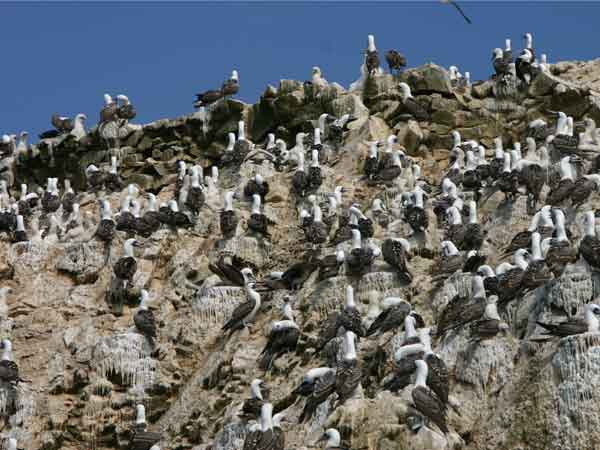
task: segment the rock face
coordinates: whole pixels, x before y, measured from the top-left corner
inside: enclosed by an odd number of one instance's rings
[[[136,248],[137,271],[131,282],[131,295],[117,308],[107,300],[115,263],[123,254],[124,232],[119,232],[108,249],[91,237],[97,223],[83,224],[80,235],[33,237],[30,242],[11,244],[5,235],[0,243],[0,287],[12,287],[12,292],[0,291],[0,331],[13,342],[14,358],[26,383],[0,385],[0,438],[18,438],[20,449],[129,449],[137,402],[145,405],[149,431],[161,433],[161,449],[242,449],[248,423],[238,416],[253,377],[265,380],[272,403],[286,403],[286,448],[309,449],[327,427],[337,427],[346,446],[355,450],[493,450],[560,450],[600,448],[600,395],[597,388],[600,371],[600,335],[590,333],[542,343],[529,339],[540,334],[536,321],[555,321],[575,316],[600,293],[600,277],[581,261],[568,267],[562,276],[525,295],[500,311],[510,330],[492,339],[474,343],[467,328],[453,330],[434,340],[433,347],[448,365],[450,380],[449,434],[425,427],[414,434],[408,421],[411,386],[395,394],[383,389],[373,361],[379,347],[392,351],[400,343],[402,333],[359,340],[358,357],[365,373],[361,389],[341,407],[326,401],[307,424],[297,423],[305,401],[288,397],[308,369],[331,363],[326,355],[316,356],[313,349],[322,321],[344,304],[346,286],[353,285],[356,302],[367,325],[381,312],[384,297],[397,296],[407,299],[432,327],[455,294],[471,295],[470,277],[460,273],[436,284],[430,274],[444,231],[431,212],[426,233],[415,233],[401,218],[401,195],[415,182],[402,177],[386,190],[368,185],[362,178],[362,164],[371,142],[394,134],[430,184],[438,186],[447,168],[453,130],[490,148],[495,137],[502,136],[506,148],[526,137],[528,121],[541,116],[554,125],[550,110],[559,109],[573,115],[576,123],[586,115],[600,120],[600,104],[596,92],[600,63],[558,63],[534,80],[528,91],[515,101],[494,98],[492,81],[474,86],[471,93],[454,91],[446,69],[430,64],[394,76],[383,74],[365,82],[364,90],[347,92],[334,82],[322,87],[284,79],[277,88],[269,86],[255,106],[228,99],[192,115],[149,123],[131,133],[119,149],[108,149],[92,135],[81,144],[66,143],[48,152],[48,141],[36,145],[15,167],[15,185],[25,181],[33,191],[50,175],[72,179],[77,191],[83,190],[87,164],[107,167],[111,155],[119,156],[121,178],[157,195],[159,203],[174,197],[176,164],[180,160],[221,168],[217,184],[207,190],[206,204],[191,229],[162,229],[141,241],[143,248]],[[253,325],[226,336],[220,330],[235,308],[247,299],[243,288],[222,281],[208,269],[221,254],[238,256],[260,280],[301,260],[307,246],[297,215],[304,203],[291,193],[291,173],[277,170],[269,161],[247,161],[239,168],[222,162],[228,132],[236,132],[239,119],[247,122],[248,138],[260,144],[271,131],[293,148],[297,132],[311,133],[321,113],[352,116],[342,140],[334,143],[324,132],[324,143],[336,148],[334,163],[322,166],[325,178],[318,197],[324,202],[337,185],[344,186],[344,208],[356,202],[366,213],[375,197],[385,200],[389,217],[387,228],[377,221],[369,243],[380,246],[386,237],[405,237],[416,250],[409,264],[414,280],[408,285],[380,258],[363,277],[352,276],[343,269],[337,276],[321,281],[315,271],[298,290],[266,292]],[[506,203],[498,192],[479,205],[479,214],[486,236],[482,249],[493,267],[503,261],[501,251],[516,233],[527,228],[529,220],[525,197]],[[302,332],[296,352],[282,356],[266,374],[256,364],[287,294]],[[244,186],[258,172],[271,186],[264,200],[264,213],[272,222],[270,240],[247,230],[251,204],[242,199]],[[133,326],[141,289],[150,291],[149,305],[156,318],[159,333],[153,345]],[[235,209],[241,221],[234,236],[226,239],[221,235],[218,213],[226,190],[236,191]],[[397,83],[407,81],[418,101],[427,108],[431,120],[419,122],[403,115]],[[572,242],[580,237],[581,212],[600,207],[600,197],[594,193],[584,205],[566,211]],[[82,215],[98,218],[95,193],[80,198]],[[115,212],[124,193],[106,194]],[[334,247],[321,246],[320,256],[332,254]]]

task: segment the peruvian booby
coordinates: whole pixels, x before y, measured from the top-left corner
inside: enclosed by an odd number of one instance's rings
[[[508,332],[509,327],[500,317],[498,313],[497,306],[498,296],[493,296],[488,299],[482,318],[474,323],[471,328],[472,333],[477,341],[492,338],[499,334]]]
[[[12,343],[9,339],[5,339],[1,341],[2,355],[0,359],[0,380],[13,384],[17,384],[20,382],[27,382],[24,380],[19,376],[19,369],[17,363],[13,361],[12,347]]]
[[[484,312],[486,301],[486,294],[482,277],[478,275],[474,275],[471,279],[471,295],[464,296],[460,294],[456,294],[448,303],[439,316],[437,326],[437,335],[441,336],[447,332],[461,327],[480,318]]]
[[[534,56],[529,49],[524,49],[521,54],[517,58],[515,63],[516,75],[523,83],[528,84],[532,81],[533,73],[534,75],[533,68]]]
[[[427,194],[421,187],[419,184],[411,194],[411,202],[406,206],[404,214],[405,219],[411,227],[413,231],[417,233],[425,231],[429,226],[428,215],[425,209],[424,201]]]
[[[351,331],[360,337],[365,337],[366,331],[362,322],[362,316],[356,305],[354,298],[354,288],[349,285],[346,288],[346,300],[345,305],[342,309],[338,318],[337,328],[343,327],[347,331]]]
[[[426,381],[427,384],[444,404],[448,404],[449,389],[448,372],[447,366],[440,356],[433,352],[431,345],[431,330],[428,328],[421,328],[419,334],[420,340],[424,348],[424,355],[423,359],[426,363],[428,367],[428,373]]]
[[[368,71],[369,75],[373,75],[377,73],[380,67],[380,61],[378,52],[375,46],[375,40],[373,35],[368,35],[368,44],[367,48],[365,52],[365,59],[364,63]]]
[[[322,281],[329,278],[337,276],[339,272],[345,261],[345,254],[343,250],[339,249],[333,254],[327,255],[321,259],[319,265],[319,269],[318,280]]]
[[[325,445],[324,450],[346,450],[341,444],[341,439],[340,434],[337,429],[332,428],[328,428],[324,433],[319,439],[318,442],[325,441]]]
[[[192,105],[196,108],[207,106],[223,98],[223,92],[219,89],[215,90],[208,90],[201,93],[196,94],[196,99]]]
[[[223,209],[220,213],[220,227],[222,235],[226,238],[230,238],[234,235],[237,228],[238,222],[238,218],[233,208],[233,203],[234,193],[230,191],[226,191],[224,195],[224,204]]]
[[[597,236],[596,231],[596,219],[594,211],[586,211],[584,214],[583,227],[584,225],[584,235],[579,244],[579,255],[584,258],[587,263],[594,269],[600,269],[600,240]]]
[[[405,111],[412,116],[418,121],[425,121],[429,120],[429,114],[423,105],[416,101],[412,95],[411,90],[408,84],[404,82],[400,82],[399,86],[401,93],[401,100],[402,106]]]
[[[306,374],[302,383],[294,392],[298,394],[307,396],[304,408],[299,418],[299,422],[303,423],[312,418],[320,404],[326,401],[330,395],[334,393],[336,388],[336,370],[326,367],[312,369]]]
[[[251,199],[253,195],[256,194],[260,195],[263,202],[269,191],[269,185],[260,174],[256,173],[254,177],[250,179],[244,188],[244,196]]]
[[[427,386],[427,381],[429,369],[427,363],[421,359],[415,362],[417,372],[416,377],[415,387],[412,392],[412,398],[415,408],[425,417],[435,424],[444,434],[448,433],[448,428],[446,422],[446,406],[433,390]]]
[[[120,231],[131,232],[135,232],[135,218],[131,210],[131,206],[132,196],[126,195],[122,200],[116,222],[116,230]]]
[[[29,239],[25,227],[24,223],[24,219],[22,215],[16,215],[16,229],[14,230],[13,239],[12,241],[15,243],[22,242],[27,242]]]
[[[515,298],[521,293],[523,277],[528,266],[528,259],[530,255],[526,249],[517,249],[513,256],[513,263],[515,264],[505,263],[501,264],[496,270],[496,274],[498,282],[497,290],[497,294],[501,303],[505,303]]]
[[[102,189],[104,182],[104,173],[99,170],[94,164],[90,164],[86,169],[85,173],[89,188],[90,192],[96,192]]]
[[[156,320],[153,312],[148,307],[147,303],[149,299],[149,293],[144,289],[140,290],[141,300],[138,309],[133,318],[136,327],[148,340],[151,346],[154,347],[154,338],[156,338],[157,328]]]
[[[142,450],[149,449],[161,440],[161,434],[159,433],[147,431],[147,425],[144,405],[138,404],[136,407],[136,419],[132,434],[128,448],[132,450]]]
[[[270,239],[270,234],[268,230],[268,226],[273,222],[265,216],[261,209],[261,198],[259,194],[254,194],[251,213],[247,223],[249,229],[266,237]]]
[[[123,103],[118,106],[117,112],[117,116],[122,120],[120,126],[124,126],[128,121],[134,119],[136,116],[136,112],[135,108],[126,95],[121,94],[116,97],[117,101],[117,105],[119,101]]]
[[[461,269],[464,261],[457,248],[452,241],[441,241],[441,255],[436,265],[432,268],[431,272],[433,281],[436,282],[443,281],[455,272]]]
[[[364,176],[368,179],[372,179],[379,171],[378,142],[374,142],[370,144],[368,154],[366,158],[364,163],[363,170]]]
[[[101,212],[101,219],[95,232],[94,236],[109,246],[113,239],[115,234],[116,224],[112,217],[112,212],[110,204],[107,200],[100,200]]]
[[[566,156],[560,159],[560,171],[561,177],[558,185],[549,192],[546,198],[546,204],[554,206],[559,206],[561,203],[569,198],[574,188],[575,183],[574,180],[573,169],[570,163],[571,158],[570,156]]]
[[[308,189],[315,191],[320,187],[323,181],[323,176],[319,161],[319,151],[315,149],[311,150],[311,156],[312,156],[308,174]]]
[[[266,346],[263,349],[260,355],[259,368],[265,371],[270,370],[274,361],[283,354],[288,352],[295,351],[300,335],[300,329],[292,317],[284,320],[273,322]]]
[[[190,184],[185,201],[185,206],[195,215],[199,214],[200,210],[204,204],[206,200],[205,189],[201,181],[199,168],[196,165],[191,168]]]
[[[349,271],[355,275],[363,273],[369,269],[375,259],[376,258],[381,255],[381,249],[372,244],[363,247],[361,235],[360,231],[357,229],[351,229],[352,239],[352,248],[349,255],[347,256],[346,261]]]
[[[229,79],[225,81],[222,85],[221,90],[222,95],[226,98],[230,96],[236,95],[239,91],[240,86],[239,82],[239,78],[237,70],[233,70]]]
[[[337,406],[339,406],[352,397],[357,389],[360,385],[362,375],[362,371],[358,362],[355,344],[356,336],[352,331],[346,331],[344,337],[344,355],[336,370],[335,391],[338,395]]]
[[[410,258],[410,249],[411,251],[410,243],[405,239],[388,238],[384,240],[381,249],[384,261],[394,268],[405,282],[410,283],[412,280],[412,275],[407,266],[407,262]]]
[[[552,275],[544,259],[541,244],[542,241],[540,233],[534,232],[531,237],[531,256],[521,281],[521,290],[526,291],[533,290],[544,285],[552,279]]]
[[[385,53],[385,58],[387,63],[389,67],[390,73],[397,72],[401,72],[406,65],[407,65],[407,61],[406,57],[397,51],[392,49]]]
[[[124,254],[115,264],[113,268],[114,275],[120,280],[122,280],[131,283],[133,282],[133,278],[137,270],[137,261],[134,256],[134,247],[140,245],[136,239],[131,238],[126,240],[124,243]]]
[[[410,303],[398,297],[388,297],[383,300],[382,305],[383,311],[374,319],[366,333],[366,336],[371,336],[377,333],[382,334],[392,330],[394,330],[402,326],[406,317],[411,313],[412,307]]]
[[[576,248],[570,242],[567,235],[565,225],[565,216],[562,210],[556,208],[553,212],[554,216],[555,230],[556,235],[555,238],[547,238],[542,241],[542,249],[546,263],[553,274],[557,278],[561,276],[566,266],[576,262],[577,257]]]
[[[222,326],[222,331],[229,331],[230,333],[245,328],[249,322],[253,321],[261,305],[261,296],[254,289],[255,286],[254,279],[251,269],[245,267],[241,272],[245,282],[244,286],[248,300],[235,308],[229,320]]]
[[[250,385],[251,398],[244,400],[241,410],[240,416],[247,420],[253,420],[260,416],[262,406],[268,399],[268,390],[265,388],[263,393],[263,389],[265,386],[264,381],[260,379],[253,379]]]
[[[111,162],[110,167],[108,173],[104,177],[104,183],[106,188],[108,192],[120,192],[123,188],[123,182],[118,172],[117,157],[115,156],[111,156]]]
[[[539,321],[536,323],[548,331],[546,334],[559,337],[564,337],[589,332],[600,333],[600,321],[598,317],[600,314],[600,306],[591,303],[584,306],[584,314],[583,318],[575,318],[562,322],[554,324]]]
[[[304,163],[305,161],[303,152],[299,152],[298,154],[296,170],[292,178],[292,186],[297,196],[304,197],[306,192],[309,187],[309,180],[305,170]]]
[[[354,205],[348,209],[350,213],[356,216],[358,225],[358,229],[361,233],[361,237],[366,239],[374,237],[374,227],[372,219],[368,218],[358,207],[357,205]]]

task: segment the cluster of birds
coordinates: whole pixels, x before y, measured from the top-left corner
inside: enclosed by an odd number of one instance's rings
[[[251,397],[242,404],[242,418],[258,421],[250,427],[244,443],[244,450],[283,450],[285,410],[302,398],[304,403],[299,422],[311,421],[319,407],[327,401],[336,408],[360,394],[363,384],[370,384],[372,372],[382,388],[395,392],[412,385],[409,424],[413,432],[432,425],[447,434],[449,408],[458,409],[451,399],[446,363],[432,348],[432,339],[469,327],[471,338],[477,342],[510,332],[500,314],[510,302],[558,277],[581,257],[593,269],[600,269],[600,242],[595,232],[596,212],[585,209],[583,237],[577,246],[567,225],[568,208],[578,210],[600,186],[599,136],[591,117],[580,124],[559,111],[555,127],[538,118],[529,124],[525,153],[516,141],[509,150],[500,136],[491,150],[475,140],[463,141],[455,130],[448,169],[438,184],[423,177],[420,165],[404,153],[394,134],[382,142],[369,142],[360,182],[376,193],[366,213],[359,203],[343,199],[348,189],[340,185],[325,193],[328,168],[343,151],[344,134],[353,117],[323,114],[316,120],[312,136],[299,132],[292,148],[271,133],[262,149],[246,137],[244,121],[239,123],[237,136],[230,132],[223,160],[226,170],[264,158],[289,175],[289,194],[297,206],[299,222],[307,247],[304,257],[284,270],[256,279],[257,268],[235,255],[223,254],[208,267],[227,285],[243,287],[246,297],[222,326],[224,338],[249,326],[261,312],[262,297],[276,290],[288,290],[279,320],[273,322],[257,366],[264,372],[272,371],[281,356],[295,352],[301,338],[310,342],[316,356],[328,361],[308,370],[299,384],[287,397],[272,403],[262,379],[251,382]],[[134,298],[140,302],[132,320],[152,346],[160,328],[149,305],[150,293],[133,289],[138,266],[134,249],[161,230],[191,230],[213,205],[224,205],[217,216],[223,240],[240,235],[241,205],[250,202],[245,231],[259,239],[271,239],[275,223],[265,214],[264,205],[269,201],[270,183],[258,172],[235,191],[221,187],[219,169],[178,161],[175,187],[171,198],[158,204],[158,197],[120,179],[118,156],[112,156],[106,171],[92,165],[86,167],[87,193],[76,193],[66,179],[61,194],[58,178],[48,178],[46,188],[30,192],[25,183],[13,194],[7,181],[0,182],[0,230],[13,242],[97,240],[105,245],[105,264],[109,264],[112,242],[123,240],[123,256],[115,260],[108,301],[119,304]],[[415,256],[438,258],[430,274],[437,286],[456,273],[470,274],[470,295],[456,294],[430,327],[408,301],[397,297],[383,298],[381,314],[371,321],[361,314],[352,287],[381,257],[406,286],[413,282],[411,259]],[[487,234],[477,212],[497,192],[502,192],[508,205],[525,195],[532,219],[529,228],[517,234],[503,252],[513,260],[492,269],[482,248]],[[318,282],[343,274],[349,279],[344,306],[328,315],[313,338],[302,331],[293,311],[293,296],[316,271]],[[136,112],[126,96],[106,96],[98,131],[111,147],[116,145]],[[494,67],[498,77],[513,74],[527,84],[536,74],[531,35],[527,35],[527,46],[513,65],[510,49],[494,51]],[[583,316],[560,323],[538,323],[548,334],[561,337],[599,330],[600,306],[588,303]],[[399,83],[402,113],[419,120],[429,120],[429,110],[412,96],[409,84]],[[240,85],[236,70],[220,89],[199,93],[196,106],[205,106],[237,93]],[[0,380],[14,384],[21,382],[9,340],[1,341]],[[81,139],[82,114],[73,121],[57,115],[51,119],[56,131],[43,135],[45,140],[67,135]],[[446,231],[438,249],[413,248],[410,239],[427,233],[433,219]],[[143,406],[138,406],[134,441],[145,448],[157,443],[161,436],[147,431]],[[386,335],[392,336],[369,357],[376,370],[367,370],[359,358],[360,343]],[[381,68],[373,36],[369,36],[364,60],[367,76],[377,76]],[[101,218],[80,214],[80,201],[91,193],[95,194]],[[2,140],[7,154],[27,150],[26,133],[16,145],[14,135]],[[332,428],[323,434],[326,448],[341,448],[340,432]],[[407,60],[396,51],[385,54],[391,70],[402,70]],[[408,224],[413,234],[398,238],[393,225],[398,222]],[[119,193],[120,209],[114,214],[108,197]],[[379,228],[386,236],[378,247],[372,240]],[[386,349],[399,330],[402,338],[392,346],[391,359]],[[454,78],[469,81],[468,72],[464,78],[454,69]],[[385,198],[398,194],[388,207]],[[394,369],[387,371],[389,359]]]

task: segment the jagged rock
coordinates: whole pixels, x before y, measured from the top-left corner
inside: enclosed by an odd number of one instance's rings
[[[418,122],[411,120],[406,124],[406,126],[400,129],[397,135],[398,137],[398,142],[404,146],[408,155],[415,156],[419,154],[418,150],[420,144],[424,137],[423,133],[419,126]]]

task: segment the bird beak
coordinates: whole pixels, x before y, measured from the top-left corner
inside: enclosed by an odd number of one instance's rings
[[[321,435],[319,439],[315,442],[315,445],[319,443],[327,440],[328,438],[326,434],[322,434],[324,435]]]
[[[142,246],[141,242],[140,242],[136,240],[136,241],[131,244],[135,247],[142,247]]]

